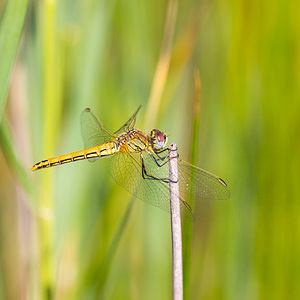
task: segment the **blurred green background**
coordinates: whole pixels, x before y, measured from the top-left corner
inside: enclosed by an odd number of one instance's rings
[[[85,0],[43,1],[9,0],[0,2],[0,243],[0,299],[171,299],[172,294],[170,217],[161,210],[132,199],[131,195],[115,184],[108,173],[109,159],[102,159],[93,164],[81,162],[31,173],[28,168],[42,159],[82,149],[79,118],[84,107],[90,107],[108,128],[116,131],[142,103],[136,126],[144,130],[159,128],[168,134],[170,142],[176,141],[182,158],[223,177],[231,189],[231,199],[224,201],[204,201],[195,205],[195,222],[184,224],[184,289],[186,299],[300,299],[300,146],[299,140],[300,120],[300,25],[298,1],[174,1],[105,1]]]

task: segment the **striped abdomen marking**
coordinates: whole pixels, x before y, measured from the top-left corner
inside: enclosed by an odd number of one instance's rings
[[[31,171],[35,171],[41,169],[50,167],[63,164],[86,159],[94,159],[115,154],[119,149],[116,143],[114,142],[109,142],[102,145],[97,146],[87,149],[67,154],[44,160],[35,164],[31,169]]]

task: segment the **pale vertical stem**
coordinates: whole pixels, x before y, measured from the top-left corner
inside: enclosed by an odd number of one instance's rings
[[[178,174],[177,161],[177,157],[176,144],[172,143],[169,147],[169,156],[170,158],[169,163],[170,193],[171,222],[172,236],[173,265],[173,300],[183,300],[183,290],[182,255],[182,248],[181,225],[180,207],[179,190]]]

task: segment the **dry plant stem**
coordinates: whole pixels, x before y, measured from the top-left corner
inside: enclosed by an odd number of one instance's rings
[[[170,196],[171,218],[172,240],[173,262],[173,300],[183,300],[183,290],[182,255],[182,248],[181,225],[180,207],[179,190],[178,174],[177,161],[177,157],[176,144],[174,143],[169,146],[169,154],[170,160],[169,167],[170,189]]]
[[[159,108],[160,103],[165,86],[166,81],[168,76],[169,67],[171,58],[172,51],[173,39],[175,29],[177,14],[178,0],[169,0],[168,3],[167,13],[162,46],[158,63],[156,69],[146,110],[146,116],[145,127],[147,128],[152,126],[155,122]]]

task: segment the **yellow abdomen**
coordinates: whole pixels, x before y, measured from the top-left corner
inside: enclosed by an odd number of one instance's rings
[[[34,171],[41,169],[50,167],[63,164],[86,159],[95,159],[101,157],[113,155],[119,151],[119,146],[114,142],[109,142],[102,145],[97,146],[87,149],[67,154],[47,159],[37,163],[29,170]]]

